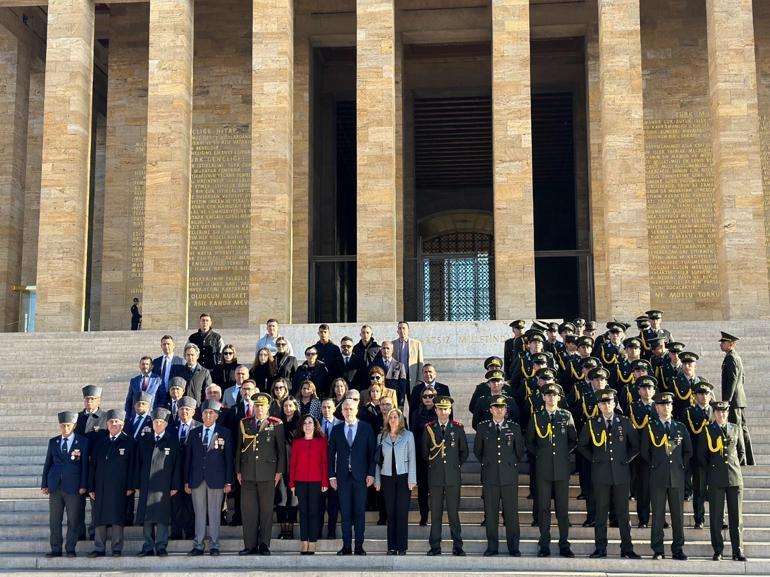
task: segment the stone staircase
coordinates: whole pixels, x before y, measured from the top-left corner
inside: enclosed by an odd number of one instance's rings
[[[525,573],[542,575],[573,574],[770,574],[770,400],[764,394],[763,375],[770,374],[770,322],[732,322],[721,326],[698,322],[665,324],[675,337],[701,356],[699,372],[719,388],[721,358],[717,341],[720,328],[743,337],[739,344],[747,374],[747,393],[752,403],[748,413],[758,466],[745,469],[744,515],[747,562],[712,562],[708,531],[692,529],[692,503],[685,502],[686,553],[692,558],[687,562],[649,560],[649,529],[632,529],[636,551],[648,558],[640,561],[620,560],[617,530],[610,529],[609,558],[596,560],[587,558],[593,550],[593,529],[580,527],[585,517],[585,502],[576,500],[578,480],[574,476],[570,496],[570,537],[577,559],[535,558],[538,530],[530,526],[532,502],[527,499],[527,474],[520,477],[519,499],[522,558],[480,557],[486,546],[484,528],[479,526],[482,516],[479,465],[472,456],[465,466],[461,516],[467,557],[426,558],[428,527],[419,527],[415,499],[410,516],[409,554],[404,557],[385,557],[385,527],[376,526],[376,513],[367,513],[367,558],[333,556],[342,544],[339,540],[321,540],[317,556],[297,556],[299,542],[273,540],[273,557],[241,558],[235,554],[242,546],[240,527],[222,529],[222,557],[185,557],[191,543],[183,541],[170,542],[168,560],[135,557],[141,546],[141,528],[127,527],[123,558],[86,559],[82,554],[91,550],[92,542],[79,543],[77,559],[47,559],[42,556],[48,549],[48,505],[39,488],[47,438],[56,434],[56,412],[81,408],[80,387],[88,383],[104,386],[104,408],[122,407],[129,378],[137,372],[139,356],[158,356],[161,331],[66,334],[0,334],[0,509],[0,575],[34,572],[40,575],[76,571],[82,575],[150,572],[157,574],[247,572],[264,574],[291,571],[315,575],[334,567],[335,572],[360,575],[383,571],[406,575],[438,571],[488,575]],[[458,420],[470,423],[467,407],[473,387],[482,379],[481,363],[486,356],[502,353],[503,342],[510,332],[505,322],[477,323],[413,323],[412,335],[424,341],[426,359],[438,366],[439,380],[451,386]],[[248,331],[222,331],[225,341],[236,345],[241,360],[250,365],[257,335]],[[315,326],[295,325],[282,328],[299,355],[306,345],[315,342]],[[333,325],[333,339],[358,334],[358,325]],[[388,337],[395,327],[374,325],[375,338]],[[451,551],[448,528],[444,527],[444,552]],[[176,332],[179,350],[190,331]]]

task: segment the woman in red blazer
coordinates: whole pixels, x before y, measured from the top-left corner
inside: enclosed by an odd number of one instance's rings
[[[299,421],[297,434],[292,445],[289,475],[289,486],[298,499],[300,518],[301,555],[314,554],[321,526],[322,494],[328,490],[328,444],[321,431],[319,421],[311,415],[306,415]]]

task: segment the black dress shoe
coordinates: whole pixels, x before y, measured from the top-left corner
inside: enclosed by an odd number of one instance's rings
[[[150,550],[146,551],[142,551],[136,555],[138,556],[136,557],[141,557],[154,556],[154,554],[155,554],[153,550]]]
[[[452,551],[452,555],[462,557],[466,556],[466,554],[464,550],[460,547],[454,547]]]
[[[595,522],[593,521],[587,520],[581,525],[584,527],[593,527],[595,526]]]
[[[498,551],[496,550],[485,550],[483,554],[484,557],[489,557],[498,555]]]
[[[66,557],[69,558],[73,558],[77,557],[77,553],[74,551],[69,551],[66,553]]]
[[[419,522],[419,526],[425,527],[426,525],[427,527],[427,519],[423,519],[421,518]]]
[[[607,557],[607,552],[605,551],[596,550],[591,554],[590,553],[589,558],[600,558]]]
[[[254,548],[245,548],[239,551],[238,554],[239,556],[254,555],[258,553],[258,549],[256,547]]]
[[[258,554],[264,556],[270,556],[271,552],[269,548],[265,545],[259,545],[258,550]]]
[[[566,548],[564,549],[560,549],[559,555],[563,557],[570,558],[574,558],[576,555],[572,552],[570,548]]]
[[[201,556],[205,553],[202,549],[194,548],[189,551],[187,555],[190,556]]]
[[[164,557],[168,556],[168,553],[166,549],[159,549],[156,554],[159,557]]]
[[[639,522],[637,526],[639,528],[648,528],[648,524],[647,523]]]
[[[428,556],[437,556],[442,554],[442,552],[440,548],[431,548],[427,553]]]
[[[120,557],[122,556],[122,552],[120,551],[113,551],[112,553],[112,557]]]
[[[46,559],[47,558],[55,558],[62,557],[62,553],[60,552],[49,552],[45,554]]]
[[[696,529],[703,529],[704,527],[704,523],[702,522],[696,522],[693,528]]]
[[[220,555],[220,551],[218,549],[214,548],[211,548],[209,552],[210,556],[218,556]]]
[[[92,551],[86,556],[89,558],[104,557],[106,556],[106,552],[102,551]]]
[[[518,550],[511,550],[510,552],[509,550],[509,555],[513,557],[521,557],[521,552]]]
[[[665,559],[665,555],[660,553],[654,553],[652,557],[653,560],[660,560]]]
[[[682,552],[683,551],[680,551],[672,553],[672,559],[685,561],[688,559],[687,555]]]
[[[398,550],[397,553],[397,555],[401,556],[406,555],[406,550]]]
[[[546,557],[550,556],[550,549],[548,549],[540,548],[537,553],[537,557]]]
[[[721,561],[722,559],[722,555],[718,553],[716,553],[712,556],[712,560],[715,561]]]
[[[392,549],[390,550],[388,550],[386,554],[389,556],[393,556],[397,555],[397,551]]]
[[[735,561],[739,561],[743,562],[747,561],[747,557],[741,553],[742,554],[734,554],[731,558]]]
[[[621,558],[635,559],[637,560],[642,558],[641,555],[637,554],[632,549],[631,551],[623,552],[621,554]]]
[[[535,527],[537,527],[539,525],[538,521],[533,519],[531,522],[530,526]]]
[[[664,529],[670,528],[671,525],[670,524],[668,521],[664,521],[663,526]]]
[[[352,549],[348,547],[342,547],[337,553],[338,556],[348,555],[352,555]]]
[[[354,550],[354,555],[359,556],[366,556],[367,554],[363,547],[356,547]]]
[[[585,495],[582,493],[581,493],[575,498],[578,500],[587,500],[586,495]]]

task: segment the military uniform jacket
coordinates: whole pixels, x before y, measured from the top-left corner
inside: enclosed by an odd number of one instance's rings
[[[68,452],[63,452],[61,446],[62,434],[49,439],[47,452],[42,475],[41,488],[48,489],[51,494],[60,487],[65,494],[72,495],[78,494],[80,489],[88,487],[89,467],[89,441],[84,437],[73,433]]]
[[[612,378],[616,366],[620,360],[620,351],[618,347],[613,344],[609,339],[602,339],[601,343],[598,346],[598,356],[601,363],[610,373],[610,378]]]
[[[708,404],[704,409],[696,404],[687,408],[684,417],[684,422],[690,434],[694,450],[698,450],[696,443],[704,429],[713,418],[713,409]]]
[[[736,408],[746,408],[747,402],[744,387],[744,374],[742,360],[740,356],[733,351],[731,351],[726,354],[722,364],[722,400],[729,401],[731,409]]]
[[[258,430],[256,417],[241,419],[236,451],[235,466],[236,473],[240,473],[243,481],[255,482],[274,481],[276,473],[282,473],[286,470],[287,462],[287,456],[285,434],[282,421],[275,417],[264,418]]]
[[[633,371],[631,367],[632,362],[625,354],[620,357],[618,362],[612,370],[615,374],[611,376],[611,380],[615,385],[616,390],[620,391],[619,402],[625,409],[629,403],[638,399],[638,389],[633,386],[634,382],[634,378]],[[627,398],[630,392],[631,398]]]
[[[675,409],[677,405],[685,408],[693,404],[694,400],[694,395],[693,390],[696,385],[701,382],[702,378],[695,376],[692,380],[686,376],[683,372],[678,371],[673,378],[669,379],[670,389],[675,395],[674,401]]]
[[[598,403],[595,393],[591,384],[583,381],[577,383],[572,392],[570,405],[577,430],[582,430],[583,425],[591,418],[595,417],[599,414]]]
[[[183,490],[182,471],[183,460],[182,455],[183,450],[180,446],[177,438],[167,430],[156,445],[154,434],[141,437],[136,444],[136,459],[134,487],[140,489],[137,511],[137,523],[142,524],[146,522],[152,523],[169,524],[171,515],[171,501],[170,490]]]
[[[670,435],[666,435],[664,425],[659,419],[652,419],[649,423],[646,431],[641,431],[641,455],[650,465],[650,488],[671,487],[684,488],[685,468],[693,453],[690,436],[684,424],[674,420],[670,421]]]
[[[638,399],[629,406],[627,411],[632,424],[637,431],[646,431],[648,425],[650,421],[658,418],[654,403],[646,404],[641,401],[641,399]],[[641,446],[641,436],[640,438],[640,448]]]
[[[503,360],[504,366],[503,368],[506,379],[510,379],[514,365],[518,358],[519,353],[526,351],[522,337],[511,337],[504,342],[504,351]]]
[[[490,395],[491,391],[488,383],[485,381],[476,385],[469,404],[469,411],[473,414],[475,411],[478,401],[482,398]],[[502,389],[502,394],[506,396],[514,396],[513,390],[509,385],[505,384]],[[417,405],[421,404],[419,397],[415,400]]]
[[[602,485],[616,485],[630,482],[631,478],[629,463],[639,455],[639,435],[628,417],[613,414],[610,427],[607,427],[605,419],[602,415],[589,420],[587,425],[581,431],[578,443],[578,450],[591,464],[591,474],[594,483]]]
[[[91,452],[91,465],[89,475],[89,492],[95,492],[96,496],[92,511],[95,526],[106,525],[124,525],[126,514],[127,491],[133,489],[134,479],[135,444],[134,439],[122,431],[115,441],[111,441],[109,436],[101,437]]]
[[[739,437],[742,433],[739,427],[731,423],[726,423],[724,432],[715,421],[704,428],[698,440],[697,450],[698,454],[698,461],[706,468],[708,486],[721,488],[737,486],[743,487],[742,471],[740,463],[744,456],[742,449],[738,444]]]
[[[577,442],[577,434],[572,416],[567,410],[557,409],[551,418],[546,410],[536,413],[529,423],[526,439],[529,452],[535,455],[536,461],[535,467],[537,478],[548,481],[558,481],[567,480],[571,474],[570,459],[570,453],[575,449]]]
[[[483,421],[491,419],[490,405],[493,400],[500,395],[490,395],[481,398],[477,401],[472,421],[472,427],[477,430],[479,425]],[[506,418],[515,422],[520,423],[518,406],[513,398],[508,397],[507,402],[507,406],[508,410]]]
[[[475,437],[474,452],[481,465],[481,484],[501,485],[518,485],[518,478],[519,464],[523,459],[525,451],[522,432],[518,424],[509,419],[505,419],[500,425],[500,432],[499,437],[494,421],[486,420],[480,423]]]
[[[461,423],[452,420],[448,421],[442,437],[440,422],[436,420],[427,424],[422,439],[422,455],[428,466],[428,480],[429,486],[461,486],[461,465],[468,459],[469,451],[466,434]]]

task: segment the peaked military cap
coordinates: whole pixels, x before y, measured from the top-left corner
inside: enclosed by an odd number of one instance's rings
[[[649,375],[645,375],[636,379],[635,383],[639,388],[646,387],[657,389],[658,381],[654,376]]]
[[[169,410],[163,407],[157,407],[152,412],[152,420],[161,420],[168,421],[171,414]]]
[[[653,399],[656,404],[673,404],[673,393],[667,392],[659,392],[654,395]]]
[[[450,396],[437,396],[434,401],[435,408],[446,409],[451,409],[454,401]]]
[[[666,346],[665,337],[663,336],[656,336],[647,340],[648,345],[652,348],[655,348],[659,346]]]
[[[603,367],[597,367],[588,372],[588,376],[591,380],[599,378],[609,379],[609,372]]]
[[[255,405],[262,406],[268,406],[272,400],[272,398],[269,394],[262,392],[258,392],[251,396],[251,399]]]
[[[606,324],[606,328],[607,328],[609,332],[620,333],[620,332],[624,332],[625,329],[623,324],[616,321],[612,321],[607,323]]]
[[[588,368],[589,369],[593,369],[599,367],[601,363],[598,358],[592,357],[587,357],[581,361],[581,368],[584,369]]]
[[[586,321],[584,319],[580,318],[576,318],[573,320],[573,324],[577,327],[583,327],[586,325]]]
[[[594,345],[594,340],[592,337],[588,336],[580,336],[577,341],[577,345],[578,347],[583,346],[593,347]]]
[[[725,341],[728,342],[736,342],[740,340],[739,338],[723,331],[719,331],[721,332],[721,338],[718,340],[721,342]]]
[[[639,359],[632,362],[630,366],[632,370],[638,370],[645,369],[648,373],[652,372],[652,368],[651,364],[647,361],[643,359]]]
[[[547,330],[550,332],[558,332],[559,330],[560,325],[558,323],[554,322],[549,322],[547,326]]]
[[[595,321],[591,320],[592,321],[587,321],[585,327],[586,330],[593,331],[597,330],[599,324]]]
[[[640,328],[644,327],[649,326],[649,317],[645,315],[641,315],[637,317],[636,317],[635,321],[638,327]]]
[[[652,310],[646,311],[645,314],[649,319],[661,319],[663,315],[663,311],[662,311],[654,309]]]
[[[125,421],[126,412],[122,409],[112,409],[106,412],[106,418],[107,421],[115,419],[122,421]]]
[[[548,367],[544,367],[536,371],[536,377],[540,379],[547,380],[554,380],[556,377],[556,373],[552,368]]]
[[[58,419],[58,423],[61,424],[68,423],[73,424],[77,423],[78,416],[76,412],[70,411],[64,411],[57,414]]]
[[[700,393],[711,393],[714,388],[712,384],[706,381],[702,381],[695,385],[693,392],[697,394]]]
[[[598,402],[600,403],[604,402],[608,402],[616,399],[617,395],[616,391],[611,388],[608,387],[597,390],[595,394]]]
[[[541,330],[535,329],[530,329],[524,335],[528,342],[531,341],[536,341],[545,342],[545,336]]]
[[[94,397],[101,398],[102,394],[102,387],[94,385],[88,385],[81,388],[83,397]]]
[[[502,371],[498,370],[489,370],[485,375],[485,379],[489,381],[490,380],[504,380],[504,374]]]
[[[569,334],[564,337],[564,340],[565,344],[576,344],[578,339],[574,334]]]
[[[563,396],[563,390],[561,386],[557,383],[549,383],[542,386],[540,390],[542,395],[555,394]]]
[[[502,360],[499,357],[495,356],[491,356],[484,360],[484,369],[488,369],[492,366],[496,366],[501,367],[503,364]]]
[[[684,343],[673,341],[666,345],[668,352],[679,353],[683,352],[685,348]]]
[[[531,359],[533,363],[542,365],[546,365],[548,362],[548,355],[544,353],[537,353],[533,355],[532,355]]]
[[[542,332],[548,330],[548,323],[538,320],[534,320],[532,324],[532,328],[539,330]]]
[[[623,344],[624,348],[634,348],[641,349],[641,341],[636,337],[631,337],[624,339]]]
[[[716,410],[721,411],[725,411],[729,410],[729,403],[730,402],[722,400],[724,401],[714,401],[710,402],[710,406],[716,411]]]
[[[523,330],[525,328],[526,322],[523,320],[515,320],[509,324],[509,327]]]
[[[682,363],[690,363],[695,362],[700,359],[697,354],[693,352],[686,351],[679,354],[679,358]]]
[[[496,396],[492,401],[489,406],[492,407],[507,407],[508,403],[508,397],[507,397],[503,395],[499,395],[501,396]]]
[[[566,321],[566,322],[561,323],[558,327],[558,329],[560,333],[566,331],[576,332],[576,330],[575,325],[571,322]]]

